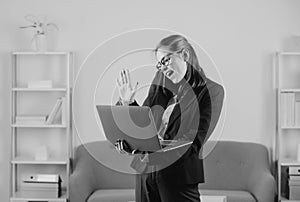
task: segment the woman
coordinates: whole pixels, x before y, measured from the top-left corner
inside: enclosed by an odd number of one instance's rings
[[[200,196],[198,188],[198,184],[204,182],[203,159],[199,158],[199,154],[202,147],[214,128],[220,114],[224,93],[222,86],[208,79],[199,64],[195,51],[187,39],[180,35],[171,35],[161,40],[155,50],[155,54],[158,61],[156,68],[158,70],[150,87],[148,95],[143,104],[150,107],[161,138],[165,140],[187,140],[193,142],[190,146],[163,153],[155,153],[136,158],[132,164],[135,169],[139,171],[142,167],[143,174],[138,175],[136,186],[136,201],[159,202],[180,202],[191,201],[200,202]],[[117,82],[120,97],[119,104],[128,105],[138,105],[134,98],[137,87],[132,88],[129,71],[122,70],[120,76]],[[132,149],[128,143],[123,140],[118,140],[115,145],[117,150],[121,153],[130,153],[135,154],[140,152]],[[212,98],[218,102],[211,101]]]

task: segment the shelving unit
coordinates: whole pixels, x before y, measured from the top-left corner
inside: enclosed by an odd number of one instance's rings
[[[11,166],[11,181],[10,202],[44,201],[59,202],[67,202],[69,198],[69,187],[70,161],[72,157],[71,115],[71,99],[73,71],[73,53],[69,52],[11,52],[11,79],[12,83],[11,88],[11,158],[10,162]],[[29,174],[59,174],[62,179],[62,195],[59,197],[50,196],[46,191],[25,191],[21,189],[22,177]],[[16,116],[23,115],[32,115],[49,114],[58,98],[65,96],[65,118],[63,123],[62,118],[50,124],[22,124],[16,123]],[[28,88],[26,83],[30,80],[51,80],[54,85],[50,88]],[[35,155],[37,151],[36,147],[43,145],[47,149],[49,154],[49,158],[45,160],[36,160]]]
[[[295,103],[300,101],[300,52],[276,52],[275,57],[274,69],[275,75],[276,101],[276,126],[275,149],[275,156],[276,176],[278,196],[278,202],[300,202],[300,200],[290,200],[287,195],[288,183],[288,174],[287,172],[289,167],[300,167],[300,161],[297,160],[297,152],[298,144],[300,144],[300,114],[299,105]]]

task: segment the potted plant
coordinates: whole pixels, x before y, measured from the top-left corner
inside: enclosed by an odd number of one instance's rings
[[[32,43],[35,50],[38,51],[45,51],[47,50],[47,46],[46,37],[48,31],[48,27],[52,27],[51,26],[57,29],[58,31],[58,26],[55,24],[47,21],[47,17],[45,16],[39,16],[39,17],[32,15],[27,15],[24,17],[26,21],[30,22],[30,25],[20,26],[21,29],[29,29],[34,32],[34,34],[31,43]]]

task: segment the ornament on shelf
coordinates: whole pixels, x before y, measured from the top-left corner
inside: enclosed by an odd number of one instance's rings
[[[47,51],[47,39],[48,27],[52,27],[51,26],[59,30],[57,25],[53,23],[47,21],[47,17],[46,16],[42,16],[26,15],[25,18],[25,20],[31,23],[31,24],[24,26],[20,26],[21,29],[29,29],[29,30],[34,32],[34,34],[31,41],[32,49],[35,51],[39,51],[43,52]]]

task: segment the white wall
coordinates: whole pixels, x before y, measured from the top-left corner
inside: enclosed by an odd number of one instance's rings
[[[263,143],[268,147],[272,145],[274,130],[274,111],[275,107],[272,74],[272,54],[277,50],[300,49],[300,44],[296,47],[291,35],[300,35],[300,1],[296,0],[283,1],[279,0],[260,0],[246,1],[237,0],[219,1],[215,0],[209,1],[140,1],[136,0],[128,1],[74,1],[68,0],[60,1],[56,0],[46,1],[29,0],[23,1],[9,0],[1,0],[0,5],[0,139],[0,201],[8,201],[9,165],[10,141],[9,98],[10,93],[9,88],[10,83],[9,76],[9,51],[24,50],[28,47],[30,38],[24,30],[17,29],[25,22],[23,18],[26,14],[47,14],[50,20],[58,24],[60,28],[59,33],[52,33],[57,42],[55,45],[57,50],[70,50],[76,52],[75,67],[76,71],[91,50],[106,39],[122,32],[134,29],[152,27],[170,29],[187,35],[205,48],[216,63],[223,78],[227,94],[227,114],[222,139]]]

